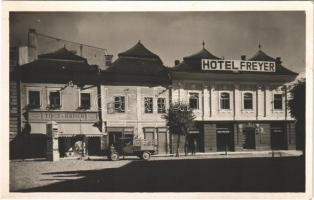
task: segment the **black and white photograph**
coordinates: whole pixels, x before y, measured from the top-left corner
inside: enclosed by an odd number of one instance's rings
[[[9,60],[7,70],[9,93],[8,145],[9,193],[29,194],[58,192],[149,193],[274,193],[306,193],[307,164],[306,135],[312,133],[306,132],[306,112],[312,112],[306,103],[307,62],[306,25],[307,13],[303,10],[210,11],[170,11],[161,11],[78,11],[8,11]]]

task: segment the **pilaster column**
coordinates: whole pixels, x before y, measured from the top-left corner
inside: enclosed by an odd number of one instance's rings
[[[263,86],[260,84],[257,85],[256,94],[256,118],[257,120],[261,119],[262,116],[263,118],[264,109],[264,105],[263,90]]]
[[[233,103],[232,101],[233,107],[233,119],[235,120],[239,118],[241,114],[241,94],[239,88],[240,90],[240,85],[238,83],[234,83],[233,92]]]
[[[208,119],[209,115],[209,93],[208,88],[209,84],[210,83],[206,82],[203,84],[202,99],[202,105],[203,103],[202,110],[203,108],[202,113],[202,119],[204,120]]]

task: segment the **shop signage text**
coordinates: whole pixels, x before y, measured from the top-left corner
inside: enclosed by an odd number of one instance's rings
[[[28,113],[28,117],[30,122],[43,122],[52,121],[73,122],[94,122],[98,120],[98,113],[96,112],[79,112],[61,111],[29,111]]]
[[[235,60],[218,60],[206,59],[202,59],[202,70],[225,71],[243,71],[264,72],[275,72],[276,70],[275,62],[267,61],[255,61]]]

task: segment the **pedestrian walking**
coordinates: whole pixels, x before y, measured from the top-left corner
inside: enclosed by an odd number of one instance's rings
[[[195,154],[197,146],[197,143],[195,139],[193,139],[192,148],[192,155],[196,155]]]

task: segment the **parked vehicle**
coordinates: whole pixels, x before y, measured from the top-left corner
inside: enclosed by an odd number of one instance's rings
[[[119,160],[120,156],[122,156],[135,155],[144,160],[149,160],[152,154],[154,154],[157,150],[157,143],[154,141],[150,141],[143,139],[134,139],[134,140],[130,138],[120,138],[116,144],[110,146],[107,152],[107,158],[113,161]]]

